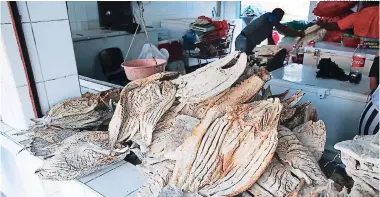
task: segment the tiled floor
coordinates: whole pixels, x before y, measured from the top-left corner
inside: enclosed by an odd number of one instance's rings
[[[68,196],[85,197],[134,197],[138,188],[141,186],[145,178],[137,167],[124,161],[121,161],[91,174],[87,176],[83,177],[76,181],[61,182],[47,181],[41,181],[40,179],[45,195],[43,197],[64,197]],[[11,139],[14,143],[16,148],[15,152],[19,151],[22,147],[20,143],[21,142],[28,138],[23,135],[15,136],[13,134],[18,132],[8,126],[2,122],[0,122],[0,127],[1,135],[5,136],[7,139]],[[16,157],[32,157],[28,151],[24,151]],[[8,170],[3,168],[3,164],[1,170]],[[41,195],[36,196],[40,197]]]

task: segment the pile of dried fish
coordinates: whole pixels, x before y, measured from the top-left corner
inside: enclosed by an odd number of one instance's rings
[[[354,179],[354,185],[349,196],[361,196],[372,197],[379,196],[379,166],[380,162],[379,151],[379,132],[375,135],[369,136],[358,136],[351,140],[340,142],[334,145],[335,149],[340,150],[342,162],[346,165],[346,170],[348,175]]]
[[[114,103],[119,101],[121,89],[112,89],[96,94],[86,93],[80,98],[69,99],[54,106],[48,111],[46,116],[33,120],[35,123],[29,130],[24,133],[31,138],[24,141],[29,141],[29,145],[26,145],[26,149],[29,149],[34,155],[43,157],[46,160],[41,168],[36,170],[36,174],[42,179],[55,180],[71,180],[90,173],[124,158],[127,153],[119,154],[110,154],[108,139],[108,132],[96,131],[100,128],[108,125],[113,113]]]
[[[233,196],[238,194],[275,197],[290,196],[315,196],[339,193],[321,171],[317,161],[321,158],[326,141],[326,129],[323,121],[318,120],[316,110],[311,108],[311,102],[298,104],[304,95],[300,90],[286,99],[289,90],[277,95],[271,95],[270,88],[264,88],[265,82],[271,78],[265,69],[250,66],[244,53],[235,52],[230,55],[216,61],[190,74],[181,76],[177,73],[165,72],[131,82],[123,88],[107,131],[96,131],[78,132],[73,130],[96,126],[81,119],[94,111],[84,107],[75,111],[76,102],[60,106],[65,112],[49,114],[48,123],[40,124],[49,129],[42,135],[36,134],[36,138],[44,139],[48,145],[38,149],[46,158],[44,165],[35,172],[42,178],[53,180],[69,180],[85,175],[114,162],[121,160],[130,152],[135,153],[141,161],[140,168],[148,177],[147,182],[138,190],[137,195],[142,197],[187,196]],[[362,176],[352,171],[351,174],[358,176],[361,180],[368,175],[378,174],[378,168],[368,168],[372,164],[379,165],[372,160],[366,162],[361,172],[367,172]],[[59,115],[66,114],[77,117],[77,121],[64,121],[55,128],[51,123],[69,115]],[[366,183],[373,187],[374,180],[368,179]]]
[[[139,190],[136,196],[232,196],[241,193],[258,196],[315,195],[322,193],[328,189],[328,181],[318,166],[318,162],[323,152],[326,139],[326,130],[323,122],[317,119],[316,110],[310,108],[310,102],[298,104],[304,94],[299,91],[285,100],[289,90],[279,95],[270,95],[270,88],[263,89],[265,82],[270,78],[265,70],[246,66],[243,73],[234,80],[228,87],[217,90],[213,93],[205,92],[200,88],[196,89],[194,84],[199,83],[212,87],[217,87],[229,80],[212,80],[218,78],[204,76],[200,80],[196,75],[179,77],[172,82],[178,85],[177,96],[180,96],[159,120],[152,134],[153,139],[145,153],[138,148],[132,147],[131,151],[135,152],[142,161],[141,168],[149,177],[147,181]],[[247,63],[246,56],[233,54],[235,58],[223,59],[219,61],[220,68],[224,68],[223,63],[229,67],[240,66],[235,64]],[[215,69],[216,63],[203,67],[202,72],[212,76],[206,69]],[[179,126],[185,123],[189,126]],[[262,95],[258,95],[261,89]]]

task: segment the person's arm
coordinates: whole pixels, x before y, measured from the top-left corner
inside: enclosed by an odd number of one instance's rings
[[[268,39],[267,37],[268,41],[268,45],[275,45],[275,43],[273,39],[272,34],[268,35]]]
[[[321,21],[317,22],[318,25],[323,28],[330,31],[338,30],[342,30],[351,29],[354,27],[354,21],[357,20],[358,17],[360,17],[360,11],[359,13],[355,13],[351,14],[348,16],[342,19],[337,22],[334,22],[330,23]]]
[[[305,35],[303,31],[300,31],[294,30],[286,26],[281,24],[280,22],[274,21],[272,23],[276,29],[277,29],[286,34],[288,34],[292,35],[296,37],[303,37]]]
[[[379,84],[378,85],[379,81],[378,82],[379,78],[379,56],[376,56],[371,67],[370,71],[368,76],[370,77],[370,88],[372,92],[376,89]]]
[[[329,22],[318,21],[317,24],[318,25],[322,28],[323,28],[329,31],[336,31],[341,30],[340,27],[339,27],[337,22],[327,23]]]

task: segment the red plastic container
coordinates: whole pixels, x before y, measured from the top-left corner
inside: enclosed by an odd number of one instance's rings
[[[347,37],[343,36],[342,38],[342,42],[343,46],[348,47],[355,48],[359,45],[357,44],[360,44],[360,38],[355,38]]]
[[[167,63],[166,60],[162,59],[156,59],[157,63],[152,59],[139,59],[137,60],[133,60],[125,62],[121,65],[124,69],[125,72],[128,79],[132,81],[133,80],[144,78],[160,72],[163,72]]]

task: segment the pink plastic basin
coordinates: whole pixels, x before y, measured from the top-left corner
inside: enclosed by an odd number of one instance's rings
[[[152,59],[139,59],[137,60],[133,60],[122,63],[122,67],[124,68],[127,78],[132,81],[133,80],[144,78],[160,72],[164,72],[167,61],[163,59],[156,59],[157,63]]]

